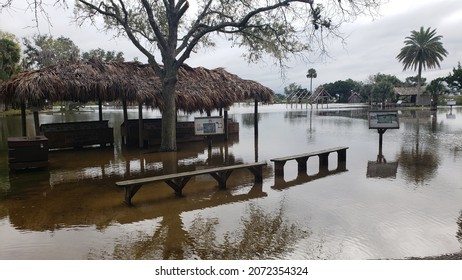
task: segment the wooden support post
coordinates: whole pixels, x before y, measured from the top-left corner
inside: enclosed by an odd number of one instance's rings
[[[184,177],[171,180],[166,180],[165,182],[175,191],[175,195],[181,197],[182,195],[182,190],[189,181],[191,178],[191,176],[186,176]]]
[[[25,102],[22,102],[21,105],[21,116],[22,132],[22,136],[26,137],[27,135],[26,118],[26,106]]]
[[[229,135],[228,128],[229,130],[228,125],[229,125],[228,122],[228,108],[225,108],[224,113],[224,131],[225,135],[224,135],[226,142],[228,139],[228,133]]]
[[[138,110],[138,118],[139,140],[139,148],[143,148],[144,146],[144,131],[143,118],[142,109],[142,105],[143,104],[139,103]]]
[[[100,98],[98,101],[99,120],[102,121],[103,121],[102,106],[102,102]]]
[[[258,166],[254,167],[249,167],[248,169],[253,173],[255,181],[255,183],[262,183],[263,181],[263,167],[261,166]]]
[[[285,183],[284,177],[282,176],[275,176],[275,186],[278,187],[283,186]]]
[[[346,162],[346,149],[342,149],[344,150],[339,150],[337,151],[338,155],[338,163],[345,162]]]
[[[319,154],[319,164],[320,170],[324,169],[328,169],[328,158],[330,153],[322,153],[324,154]]]
[[[125,186],[125,203],[129,205],[130,206],[132,206],[131,200],[132,198],[140,188],[141,188],[142,184],[137,184],[133,185]]]
[[[258,136],[258,99],[259,98],[255,97],[254,102],[254,135]]]
[[[298,164],[298,171],[299,175],[301,173],[306,173],[307,171],[307,163],[308,157],[304,157],[302,158],[297,158],[296,160]]]
[[[123,144],[128,145],[128,139],[130,139],[130,132],[128,120],[128,115],[127,102],[124,98],[122,101],[123,115],[123,121],[125,128],[125,138],[123,142]]]
[[[263,191],[263,184],[261,183],[255,183],[252,187],[250,191],[249,190],[248,195],[257,194],[261,194]]]
[[[286,162],[287,161],[276,161],[274,162],[275,172],[275,176],[279,176],[283,177],[284,175],[284,166]]]
[[[218,172],[213,172],[209,174],[219,183],[219,187],[222,189],[226,189],[226,184],[227,180],[231,174],[233,170],[228,170],[224,171]]]
[[[40,134],[40,127],[39,114],[37,110],[34,110],[33,113],[34,124],[35,132],[35,136],[39,136]]]
[[[342,149],[344,150],[339,150],[337,151],[338,155],[338,159],[337,168],[338,171],[342,171],[346,170],[346,149]]]

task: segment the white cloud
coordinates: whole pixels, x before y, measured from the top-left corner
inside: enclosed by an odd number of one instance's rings
[[[186,62],[192,66],[202,66],[210,68],[223,67],[228,71],[246,79],[255,80],[281,93],[285,85],[293,82],[309,87],[309,81],[306,77],[307,68],[316,68],[319,77],[313,80],[313,87],[322,84],[350,78],[359,81],[364,81],[371,75],[379,73],[394,75],[401,79],[417,74],[412,71],[402,71],[402,66],[395,58],[402,47],[405,37],[422,26],[436,28],[439,35],[443,35],[443,44],[450,54],[442,62],[441,69],[426,70],[423,75],[429,80],[446,75],[462,60],[462,37],[459,30],[462,25],[462,0],[408,0],[404,1],[390,0],[381,10],[382,17],[373,20],[363,17],[354,23],[344,24],[341,30],[347,37],[345,46],[338,40],[329,43],[329,56],[322,59],[316,59],[316,54],[312,55],[313,63],[294,59],[289,63],[290,67],[286,73],[286,79],[281,79],[280,70],[269,61],[256,64],[247,64],[241,57],[242,51],[237,48],[231,48],[224,43],[213,49],[201,50]],[[57,37],[62,36],[69,37],[84,51],[100,47],[107,50],[123,51],[127,59],[138,57],[140,61],[145,61],[144,57],[126,38],[115,38],[88,25],[78,27],[71,23],[73,1],[66,0],[70,8],[66,10],[51,6],[47,7],[52,26],[48,26],[45,20],[41,21],[40,31]],[[29,27],[34,25],[33,16],[30,11],[24,11],[24,1],[15,0],[15,9],[5,10],[0,14],[0,25],[2,30],[15,34],[19,38],[30,36],[37,32],[37,28]]]

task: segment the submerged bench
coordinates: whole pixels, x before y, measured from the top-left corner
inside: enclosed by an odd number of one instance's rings
[[[135,179],[116,182],[116,185],[125,188],[125,201],[128,205],[132,205],[131,200],[138,190],[145,184],[162,181],[169,185],[174,190],[176,195],[181,196],[182,194],[182,190],[191,178],[198,175],[209,174],[218,182],[220,188],[225,189],[227,180],[233,171],[239,169],[249,169],[253,174],[255,179],[255,183],[262,183],[263,180],[262,175],[262,170],[266,163],[267,162],[258,162],[254,163],[250,163],[219,167],[171,174]]]
[[[317,151],[308,153],[283,157],[271,159],[272,163],[274,161],[275,173],[276,176],[284,176],[284,166],[287,161],[292,160],[296,160],[298,163],[298,169],[299,173],[307,171],[307,161],[309,157],[318,156],[319,158],[319,163],[320,169],[327,168],[328,166],[328,160],[329,154],[333,152],[337,152],[338,156],[338,164],[346,162],[346,151],[349,147],[342,146],[336,147]]]

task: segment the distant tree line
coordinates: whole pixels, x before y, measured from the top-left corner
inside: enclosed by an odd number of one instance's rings
[[[393,75],[379,73],[371,76],[365,81],[357,81],[350,79],[344,80],[340,80],[322,85],[330,95],[334,97],[338,103],[347,103],[352,93],[354,92],[360,95],[363,102],[382,102],[387,100],[391,102],[396,102],[395,87],[416,87],[418,83],[418,76],[412,76],[408,77],[403,81]],[[440,96],[446,94],[460,94],[462,90],[462,67],[460,61],[457,67],[454,67],[452,73],[449,73],[447,76],[438,78],[427,84],[426,78],[421,77],[421,84],[426,87],[426,94],[432,95],[435,100]],[[284,96],[295,95],[298,93],[302,94],[308,90],[301,85],[296,83],[292,83],[284,88],[284,95],[278,94],[279,99],[283,99]]]

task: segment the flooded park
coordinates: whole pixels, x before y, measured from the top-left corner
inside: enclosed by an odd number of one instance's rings
[[[122,110],[108,106],[103,109],[103,117],[115,131],[113,146],[49,151],[47,168],[9,172],[7,137],[21,135],[21,116],[0,117],[1,134],[0,153],[0,259],[295,259],[396,259],[431,256],[460,252],[462,241],[462,108],[440,107],[435,113],[425,109],[414,110],[397,108],[401,128],[387,130],[383,135],[383,149],[379,153],[379,135],[375,129],[369,129],[368,107],[330,104],[316,109],[282,104],[259,106],[257,130],[254,126],[254,108],[252,104],[238,103],[230,108],[228,117],[239,123],[239,135],[230,136],[228,141],[219,140],[178,143],[178,152],[159,152],[155,146],[140,148],[123,146],[120,128],[124,118]],[[220,189],[211,175],[194,176],[184,188],[181,198],[163,181],[144,185],[133,198],[131,208],[124,201],[124,189],[115,185],[117,181],[266,160],[262,183],[255,183],[253,176],[248,170],[236,170],[229,177],[226,189]],[[310,157],[307,162],[307,174],[297,172],[297,161],[289,161],[284,165],[284,179],[276,180],[272,159],[330,148],[347,146],[345,167],[339,168],[335,153],[330,153],[328,170],[320,170],[317,157]],[[76,112],[40,112],[41,124],[98,120],[98,112],[94,108],[86,107]],[[143,118],[160,118],[159,110],[144,109]],[[179,114],[178,121],[194,120],[200,114]],[[138,108],[128,108],[128,118],[138,118]],[[32,116],[28,116],[27,131],[33,133]]]

